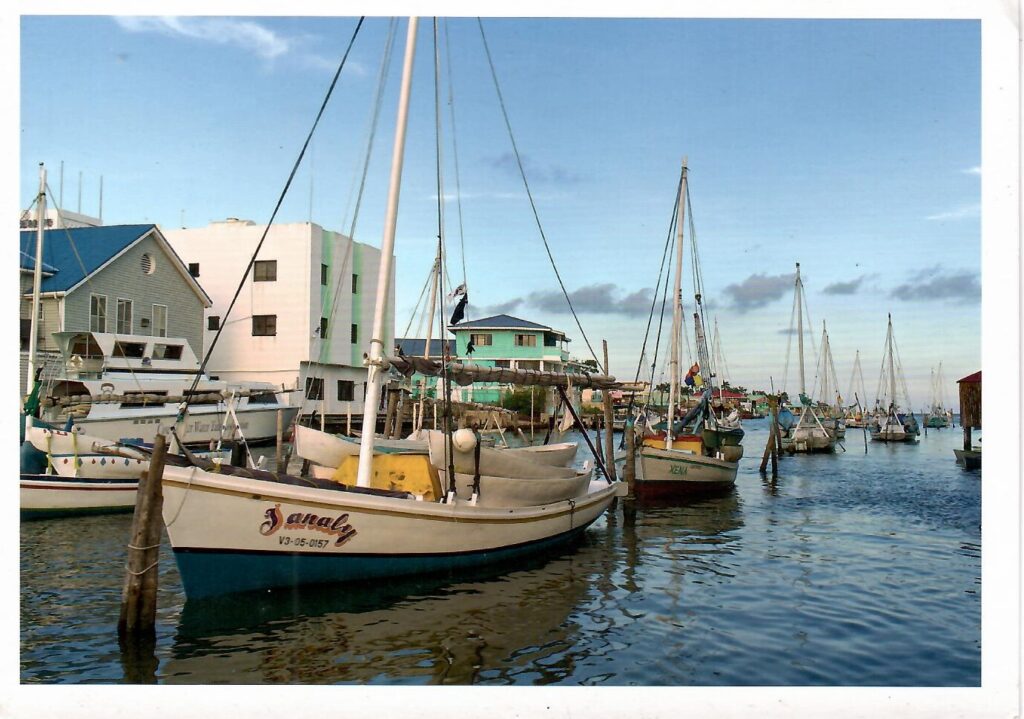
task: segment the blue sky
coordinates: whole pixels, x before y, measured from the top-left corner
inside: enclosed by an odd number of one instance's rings
[[[915,408],[930,401],[929,370],[943,360],[947,401],[955,396],[954,380],[979,368],[981,360],[981,24],[974,20],[493,19],[483,21],[509,115],[546,236],[593,346],[608,339],[613,374],[632,379],[646,321],[635,300],[654,287],[683,154],[688,156],[692,202],[708,300],[712,301],[733,383],[753,387],[781,386],[792,303],[792,267],[800,261],[816,340],[826,319],[842,390],[847,389],[855,351],[859,349],[869,396],[874,397],[890,311]],[[99,175],[104,177],[104,222],[198,226],[230,216],[266,222],[356,22],[351,18],[141,18],[25,16],[21,18],[20,205],[32,202],[38,162],[45,161],[56,193],[60,161],[64,161],[64,207],[77,210],[78,174],[83,173],[82,212],[97,212]],[[515,167],[475,20],[448,20],[468,282],[474,317],[501,310],[566,331],[579,358],[588,354],[571,316],[549,296],[557,287]],[[330,229],[348,231],[353,183],[361,166],[370,111],[388,20],[368,19],[306,161],[278,221],[314,221]],[[429,268],[437,225],[430,22],[421,25],[397,242],[397,331],[402,334]],[[394,124],[394,97],[405,34],[401,24],[356,239],[379,246]],[[451,276],[462,281],[456,204],[446,203]],[[445,196],[455,197],[450,134],[446,145]],[[796,387],[792,359],[786,388]]]

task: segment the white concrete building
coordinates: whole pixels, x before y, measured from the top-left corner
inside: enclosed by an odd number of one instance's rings
[[[224,318],[246,266],[267,226],[232,218],[202,228],[165,230],[164,235],[214,302],[206,311],[204,349],[208,352],[220,326],[224,327],[206,368],[209,373],[226,380],[263,380],[295,390],[288,401],[301,405],[303,415],[314,411],[326,415],[362,414],[366,375],[362,360],[371,334],[381,252],[377,249],[311,223],[273,225],[230,315]],[[383,340],[385,348],[391,349],[394,339],[394,272]]]

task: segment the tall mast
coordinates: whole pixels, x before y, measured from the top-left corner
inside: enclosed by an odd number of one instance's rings
[[[384,231],[381,248],[381,261],[378,275],[377,290],[373,327],[368,355],[365,362],[368,366],[368,375],[363,414],[363,430],[360,448],[357,482],[357,486],[368,487],[371,482],[372,462],[378,405],[380,397],[382,378],[385,366],[383,341],[386,306],[390,291],[391,274],[406,134],[418,17],[409,17],[406,46],[397,117]]]
[[[804,356],[803,342],[802,295],[802,284],[800,276],[800,265],[798,261],[796,264],[796,273],[795,288],[797,305],[799,366],[800,374],[800,394],[806,394],[805,379]]]
[[[37,359],[37,345],[42,267],[42,261],[45,221],[45,204],[46,171],[44,165],[40,162],[40,180],[37,201],[37,231],[35,261],[33,275],[33,289],[31,307],[31,316],[28,355],[27,386],[26,393],[31,394],[34,384]]]
[[[431,275],[431,290],[427,316],[428,318],[427,324],[425,346],[423,356],[427,360],[430,356],[430,345],[434,322],[434,312],[436,307],[438,287],[440,280],[441,256],[439,245],[438,254],[434,263]],[[419,417],[418,424],[414,429],[419,430],[422,425],[423,412],[425,407],[426,383],[426,376],[422,375],[420,386]],[[445,337],[440,337],[442,362],[444,360],[444,353]],[[438,384],[435,380],[435,400],[439,398],[440,392],[436,392]]]
[[[823,319],[822,352],[821,360],[823,377],[822,382],[822,389],[821,400],[827,402],[829,397],[829,391],[830,387],[829,382],[828,365],[830,354],[828,344],[828,339],[826,323]]]
[[[687,189],[687,157],[682,159],[682,171],[677,212],[677,233],[673,304],[673,318],[671,338],[670,383],[665,449],[672,449],[673,421],[675,407],[678,401],[679,387],[679,344],[681,336],[682,314],[681,284],[685,211],[685,201]]]
[[[896,388],[893,355],[893,336],[891,317],[891,312],[888,316],[887,346],[890,383],[890,401],[894,411],[896,406]]]

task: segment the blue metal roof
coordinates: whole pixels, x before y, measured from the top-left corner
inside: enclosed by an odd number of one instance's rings
[[[413,357],[422,357],[424,352],[425,339],[421,338],[396,338],[395,343],[403,355]],[[433,338],[430,342],[430,350],[429,357],[434,358],[440,358],[442,354],[442,340]],[[450,355],[455,355],[455,340],[446,340]]]
[[[450,331],[454,332],[464,329],[477,329],[481,328],[494,329],[527,329],[542,330],[558,332],[547,326],[538,324],[505,314],[500,314],[491,317],[475,320],[463,322],[449,327]]]
[[[43,256],[44,269],[55,268],[53,276],[42,278],[41,292],[62,292],[72,288],[120,252],[154,228],[153,224],[137,225],[117,225],[113,226],[52,229],[44,231]],[[23,269],[34,269],[36,230],[21,231],[21,265]]]

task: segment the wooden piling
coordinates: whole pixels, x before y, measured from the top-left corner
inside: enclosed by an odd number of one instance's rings
[[[162,477],[167,444],[166,436],[162,433],[157,433],[148,470],[141,474],[132,524],[120,616],[118,624],[118,635],[121,642],[146,640],[155,636],[156,594],[158,586],[158,572],[159,550],[163,525],[162,514]]]
[[[396,395],[394,390],[389,389],[387,392],[387,403],[382,436],[386,438],[390,436],[390,432],[395,412],[397,400]],[[369,428],[370,431],[375,432],[377,428]],[[364,433],[368,430],[364,427]]]
[[[281,471],[282,458],[283,454],[283,436],[284,432],[283,411],[281,408],[276,411],[276,428],[275,467],[275,471]]]
[[[768,400],[769,404],[769,435],[760,465],[759,472],[765,473],[770,458],[772,467],[772,479],[777,478],[778,472],[778,456],[780,445],[778,426],[778,402],[777,398],[773,396],[769,396]]]

